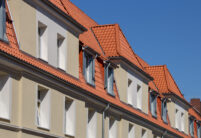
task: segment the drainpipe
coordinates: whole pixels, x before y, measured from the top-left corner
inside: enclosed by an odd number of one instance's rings
[[[105,130],[105,120],[104,122],[105,116],[105,112],[109,109],[110,105],[111,104],[107,104],[106,108],[103,110],[102,124],[102,138],[104,138]]]
[[[164,137],[167,133],[166,129],[164,132],[165,133],[163,133],[161,138],[165,138]]]

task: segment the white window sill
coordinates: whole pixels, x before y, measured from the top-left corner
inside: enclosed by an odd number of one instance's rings
[[[65,133],[65,137],[66,136],[70,138],[74,138],[76,137],[70,134]]]
[[[37,125],[37,128],[42,130],[49,131],[50,131],[50,128],[48,128]]]
[[[0,117],[0,121],[3,121],[10,122],[10,118]]]

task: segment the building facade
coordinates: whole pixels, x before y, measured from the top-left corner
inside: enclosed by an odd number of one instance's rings
[[[201,138],[201,115],[199,111],[192,102],[187,102],[182,94],[168,69],[166,65],[151,66],[137,55],[132,49],[118,24],[100,25],[88,16],[69,0],[1,0],[0,5],[0,137],[5,138],[102,138]]]

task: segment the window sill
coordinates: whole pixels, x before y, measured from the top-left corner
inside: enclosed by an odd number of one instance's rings
[[[41,126],[37,126],[37,128],[41,130],[50,131],[50,128],[46,128]]]
[[[115,98],[115,94],[113,93],[111,93],[107,92],[108,95],[114,98]]]
[[[8,118],[0,117],[0,121],[4,121],[5,122],[10,123],[10,118]]]
[[[64,135],[70,138],[75,138],[75,136],[68,134],[66,134]]]
[[[0,41],[5,42],[3,43],[9,44],[9,41],[6,39],[4,39],[0,38]]]
[[[39,57],[38,59],[43,62],[47,63],[48,65],[48,61],[45,60]]]
[[[91,87],[95,88],[95,84],[92,84],[86,81],[87,85],[91,86]]]
[[[153,118],[157,119],[157,115],[152,115]]]
[[[66,73],[66,71],[65,70],[60,68],[61,67],[57,67],[58,70],[64,73]]]

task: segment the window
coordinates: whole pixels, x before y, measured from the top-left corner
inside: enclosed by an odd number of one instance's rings
[[[65,134],[71,136],[75,136],[75,132],[76,116],[76,106],[75,101],[74,101],[70,99],[66,98],[65,101]]]
[[[194,136],[194,120],[191,118],[189,118],[189,129],[191,136]]]
[[[165,123],[167,123],[167,102],[165,98],[162,102],[162,118]]]
[[[85,79],[87,82],[88,83],[92,85],[95,85],[95,61],[92,55],[89,54],[84,51],[83,54],[83,72]]]
[[[117,122],[112,116],[109,120],[109,138],[117,138],[117,131],[118,133],[117,128]]]
[[[9,76],[9,75],[4,74],[0,74],[0,118],[1,118],[9,120],[10,118],[10,113],[11,99],[12,85],[12,81],[10,77]]]
[[[175,129],[176,127],[179,131],[179,124],[180,120],[179,122],[180,117],[179,114],[179,110],[177,108],[175,111]]]
[[[38,42],[39,54],[39,58],[45,61],[48,61],[48,46],[47,31],[47,26],[40,22],[38,24]]]
[[[5,0],[1,0],[0,3],[0,18],[1,16],[0,21],[0,39],[3,40],[7,40],[6,35],[6,17],[5,4]]]
[[[132,80],[130,79],[128,79],[128,89],[127,96],[128,104],[133,105],[134,104],[133,97],[133,85],[134,87]]]
[[[137,108],[140,109],[142,108],[142,89],[140,85],[138,83],[137,86]]]
[[[38,86],[37,99],[37,123],[38,127],[45,128],[45,129],[49,129],[50,123],[50,94],[49,90],[41,86]]]
[[[147,138],[147,134],[146,130],[142,129],[142,133],[141,136],[142,134],[141,138]]]
[[[197,137],[200,138],[201,138],[201,127],[200,123],[197,123]]]
[[[157,95],[153,94],[154,93],[150,93],[150,107],[152,116],[157,117]]]
[[[181,121],[181,131],[183,131],[184,133],[185,129],[185,117],[183,112],[181,112],[181,119],[180,117]]]
[[[95,111],[95,110],[89,108],[88,111],[88,117],[87,132],[87,138],[96,138],[97,130],[97,115]]]
[[[105,74],[104,72],[105,78],[105,89],[107,89],[108,94],[115,96],[113,95],[115,95],[114,92],[113,87],[114,77],[114,73],[113,68],[109,65],[111,64],[105,64]]]
[[[134,126],[131,124],[129,124],[128,137],[129,138],[135,138]]]
[[[61,69],[65,71],[66,69],[66,46],[65,39],[62,35],[58,34],[57,35],[57,49],[58,47],[57,56],[57,66]]]

